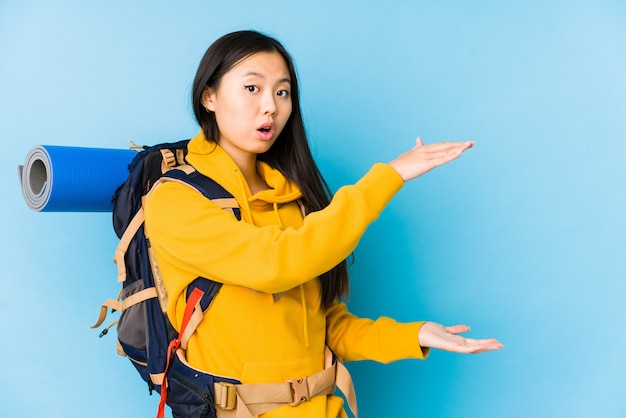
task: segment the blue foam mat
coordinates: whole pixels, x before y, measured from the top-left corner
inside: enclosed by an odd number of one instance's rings
[[[51,212],[111,212],[113,208],[111,199],[117,187],[123,183],[128,175],[128,165],[138,152],[127,149],[112,149],[40,145],[32,148],[27,155],[24,164],[19,170],[22,192],[28,206],[34,211]]]

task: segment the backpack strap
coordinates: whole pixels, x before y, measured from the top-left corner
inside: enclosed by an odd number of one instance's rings
[[[355,391],[351,377],[346,367],[335,357],[330,349],[325,347],[325,369],[313,375],[289,380],[284,383],[258,384],[233,384],[225,382],[214,382],[214,399],[218,418],[251,418],[285,405],[295,406],[316,396],[332,395],[337,387],[342,391],[355,418],[358,418]],[[185,352],[189,339],[200,323],[206,310],[221,285],[207,280],[197,281],[188,286],[187,303],[178,337],[172,341],[168,349],[167,368],[171,363],[171,356],[176,355],[185,363]],[[238,203],[235,198],[216,182],[198,172],[191,165],[182,165],[173,168],[165,173],[152,187],[150,193],[160,184],[170,181],[181,183],[194,189],[225,210],[231,211],[240,221],[241,217]],[[160,401],[157,418],[163,418],[165,405],[167,401],[167,377],[162,380]],[[304,217],[305,213],[304,207],[298,201]]]
[[[201,314],[200,301],[205,293],[198,288],[195,288],[188,299],[178,337],[171,342],[168,348],[167,357],[166,368],[163,375],[167,375],[168,370],[171,363],[171,356],[181,347],[182,338],[185,334],[187,326],[191,323],[194,312],[200,311]],[[167,399],[167,378],[164,378],[162,382],[160,401],[158,409],[157,418],[163,418],[165,406]]]
[[[182,165],[174,168],[164,174],[154,185],[151,190],[152,191],[157,185],[168,181],[172,181],[184,184],[192,188],[203,195],[221,208],[232,213],[240,220],[241,218],[239,209],[239,205],[236,199],[218,183],[214,180],[200,173],[192,165]]]
[[[353,414],[355,418],[358,418],[357,402],[355,390],[353,382],[350,374],[348,370],[344,364],[340,361],[336,359],[336,365],[337,369],[336,376],[336,384],[345,397],[349,407]]]
[[[159,185],[167,181],[173,181],[187,185],[202,194],[214,203],[233,214],[240,220],[239,205],[234,197],[215,181],[199,173],[190,165],[184,164],[173,168],[172,164],[180,163],[184,157],[181,150],[175,155],[169,150],[161,150],[162,157],[164,162],[160,170],[165,171],[161,178],[153,184],[146,196],[141,199],[145,202],[148,195]],[[125,256],[132,240],[143,224],[145,219],[143,204],[135,214],[122,235],[115,251],[114,259],[118,272],[118,282],[124,282],[126,278]],[[116,300],[110,299],[104,302],[101,306],[99,316],[95,324],[89,328],[98,328],[105,320],[109,309],[122,312],[131,306],[151,298],[159,298],[160,304],[165,305],[155,287],[149,287],[120,301],[121,293]],[[202,318],[201,313],[199,318],[195,317],[187,336],[182,340],[183,348],[186,348],[188,340]],[[203,301],[203,309],[207,308],[210,301]],[[110,325],[100,336],[107,334]],[[211,299],[216,292],[211,292]],[[163,291],[161,296],[165,297]],[[160,280],[155,276],[156,281]]]
[[[341,362],[335,359],[330,349],[325,347],[325,369],[311,376],[305,376],[299,379],[289,379],[285,383],[261,384],[233,384],[225,382],[218,382],[214,383],[215,404],[218,418],[250,418],[270,411],[284,405],[295,406],[316,396],[329,395],[333,394],[335,390],[335,384],[342,391],[355,418],[358,418],[358,413],[354,388],[349,372]]]
[[[224,210],[230,212],[239,220],[241,220],[239,205],[236,199],[218,183],[214,180],[200,173],[191,165],[185,164],[174,167],[165,173],[155,182],[146,198],[160,185],[166,182],[174,182],[186,185],[201,194]],[[182,341],[182,347],[186,349],[188,339],[194,332],[202,318],[202,312],[206,310],[221,287],[221,284],[202,278],[198,278],[189,284],[187,291],[187,299],[189,299],[192,290],[197,287],[204,291],[204,295],[201,301],[202,311],[195,314],[190,327],[188,327],[187,335],[183,336]],[[149,248],[149,252],[153,265],[153,273],[155,284],[157,287],[159,295],[159,300],[162,304],[164,313],[167,296],[155,261],[153,259],[151,248]],[[149,237],[146,237],[149,243]]]
[[[188,342],[202,320],[205,311],[208,307],[219,289],[221,284],[202,279],[197,279],[188,286],[187,301],[178,337],[171,342],[168,348],[166,368],[163,375],[167,376],[168,369],[171,362],[171,357],[179,350],[186,350]],[[235,198],[220,185],[212,179],[201,174],[190,165],[180,165],[166,172],[152,187],[146,198],[161,184],[172,181],[187,185],[201,194],[223,209],[231,212],[240,220],[239,206]],[[167,399],[167,378],[163,378],[161,389],[161,395],[157,417],[164,418],[164,410]]]
[[[127,297],[120,301],[121,291],[116,300],[110,299],[104,302],[101,306],[100,313],[97,322],[89,328],[98,328],[104,321],[106,319],[108,308],[112,309],[114,311],[122,312],[131,306],[149,299],[157,297],[157,292],[155,288],[151,287],[142,290]],[[101,336],[106,335],[105,331]]]
[[[118,282],[124,282],[126,278],[125,254],[132,240],[144,222],[144,214],[143,207],[140,207],[137,212],[128,225],[121,237],[115,251],[114,260],[118,268]]]

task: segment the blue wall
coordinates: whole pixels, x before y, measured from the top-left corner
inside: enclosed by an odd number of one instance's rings
[[[353,266],[351,309],[360,315],[470,323],[472,337],[499,337],[508,347],[500,352],[468,357],[435,351],[427,361],[401,361],[387,366],[368,362],[349,364],[355,379],[363,418],[384,416],[449,417],[626,417],[626,362],[623,358],[626,278],[626,198],[624,192],[626,149],[626,4],[620,1],[484,2],[448,1],[344,2],[320,0],[309,5],[291,2],[125,1],[3,1],[0,5],[0,139],[2,143],[2,277],[0,281],[0,350],[3,360],[0,416],[37,417],[41,416],[140,417],[153,415],[158,399],[148,397],[130,365],[115,354],[113,336],[100,340],[89,327],[101,301],[117,293],[112,253],[116,243],[108,214],[34,213],[26,207],[19,188],[16,168],[33,145],[48,144],[125,148],[130,142],[153,143],[193,136],[197,131],[188,102],[191,81],[200,58],[212,40],[231,30],[254,27],[280,38],[295,57],[303,89],[303,106],[317,159],[333,188],[357,180],[374,161],[387,161],[411,145],[418,134],[427,142],[474,139],[478,144],[461,159],[406,186],[363,238]]]

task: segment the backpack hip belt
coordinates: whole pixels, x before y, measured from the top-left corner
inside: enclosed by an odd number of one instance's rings
[[[283,383],[255,384],[233,384],[225,382],[214,382],[215,405],[218,418],[250,418],[270,411],[284,405],[295,406],[307,401],[316,396],[333,395],[336,385],[342,391],[354,416],[358,418],[354,389],[349,373],[343,364],[338,361],[334,361],[330,349],[326,346],[326,368],[318,373],[298,379],[290,379]]]

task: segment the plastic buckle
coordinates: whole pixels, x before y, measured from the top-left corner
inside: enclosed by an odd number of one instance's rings
[[[165,172],[170,168],[175,166],[176,164],[176,158],[174,154],[171,150],[167,149],[162,149],[160,151],[162,155],[162,171]]]
[[[219,403],[216,402],[216,406],[223,410],[234,410],[236,406],[237,401],[236,392],[236,388],[234,384],[220,381],[219,383],[220,387],[220,392]]]
[[[299,379],[291,379],[286,382],[290,384],[293,395],[293,402],[287,404],[292,407],[297,406],[301,403],[309,400],[310,396],[308,388],[307,379],[306,375]]]

